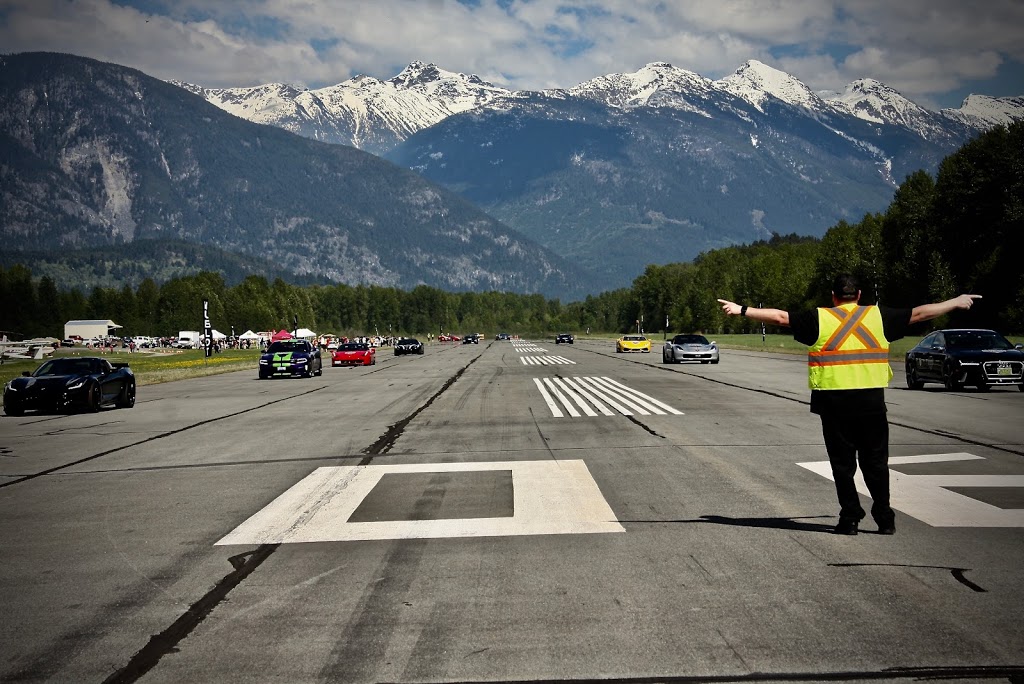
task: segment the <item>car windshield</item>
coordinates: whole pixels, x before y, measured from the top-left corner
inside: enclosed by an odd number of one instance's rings
[[[365,351],[369,350],[369,345],[365,343],[346,343],[338,346],[338,351],[346,352]]]
[[[102,372],[102,367],[103,363],[101,360],[84,358],[73,359],[69,358],[62,359],[53,359],[42,364],[32,375],[36,377],[89,374],[98,372]]]
[[[267,353],[305,352],[309,352],[310,348],[309,343],[301,340],[287,340],[271,343]]]
[[[403,338],[398,341],[398,345],[417,345],[419,344],[418,340],[411,338]]]
[[[640,342],[646,341],[646,337],[635,335],[628,335],[623,338],[625,341]]]
[[[708,345],[709,343],[706,337],[699,335],[678,335],[673,338],[673,344],[691,344]]]
[[[964,331],[960,332],[946,332],[947,347],[951,349],[972,350],[1007,349],[1014,349],[1013,345],[1001,335],[993,331]]]

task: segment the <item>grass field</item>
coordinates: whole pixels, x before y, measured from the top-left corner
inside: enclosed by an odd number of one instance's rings
[[[138,386],[247,369],[251,369],[256,372],[259,356],[259,350],[225,350],[206,359],[202,350],[163,350],[159,353],[139,352],[131,354],[126,352],[98,353],[94,351],[69,349],[56,352],[59,356],[80,355],[93,355],[107,358],[112,362],[128,362],[136,378]],[[5,359],[0,369],[0,383],[4,383],[26,371],[33,371],[42,362],[33,360],[19,360]]]

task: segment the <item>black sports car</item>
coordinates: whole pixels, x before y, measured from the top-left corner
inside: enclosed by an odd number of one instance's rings
[[[136,396],[136,381],[128,363],[110,363],[107,359],[92,357],[66,357],[47,360],[32,372],[25,372],[5,385],[3,395],[5,414],[13,416],[21,415],[27,410],[41,410],[62,411],[79,408],[95,412],[103,406],[112,404],[120,408],[133,408]]]
[[[292,339],[273,342],[259,360],[259,379],[266,379],[276,375],[298,376],[309,377],[322,374],[322,357],[319,348],[304,340],[298,340]]]
[[[480,344],[479,336],[474,333],[470,333],[463,336],[462,340],[462,344]]]
[[[996,331],[984,329],[949,329],[936,331],[927,336],[906,354],[905,358],[907,386],[911,389],[921,389],[926,382],[943,383],[948,390],[959,390],[969,383],[984,391],[995,385],[1015,385],[1024,392],[1024,352],[1021,345],[1014,345]]]
[[[395,355],[412,354],[424,354],[424,345],[416,339],[412,338],[401,338],[397,342],[394,349]]]
[[[568,333],[561,333],[556,336],[555,343],[558,344],[574,344],[574,336]]]

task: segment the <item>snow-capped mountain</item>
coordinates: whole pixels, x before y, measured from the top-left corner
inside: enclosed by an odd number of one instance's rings
[[[258,123],[274,125],[321,141],[346,144],[372,152],[387,150],[417,131],[435,124],[451,115],[484,106],[495,100],[511,95],[510,91],[485,82],[476,76],[445,71],[432,64],[413,62],[395,77],[385,81],[360,75],[336,85],[314,90],[302,89],[284,84],[270,84],[247,88],[211,89],[188,83],[174,82],[236,116]]]
[[[845,91],[837,96],[829,99],[828,103],[835,108],[871,123],[904,127],[927,139],[935,139],[948,135],[950,125],[954,124],[954,120],[942,114],[928,110],[909,100],[893,89],[874,79],[859,79],[847,85]]]
[[[634,73],[611,74],[586,81],[568,90],[568,96],[598,101],[613,107],[623,108],[669,106],[711,116],[706,111],[707,100],[714,90],[714,82],[695,73],[664,62],[656,62],[647,65]]]
[[[942,113],[948,117],[961,121],[972,128],[985,129],[1000,125],[1008,125],[1021,119],[1021,113],[1024,109],[1024,96],[996,98],[983,95],[969,95],[959,109],[943,109]]]
[[[732,74],[714,82],[714,86],[732,94],[752,104],[758,111],[765,112],[765,103],[772,98],[791,105],[817,111],[825,110],[827,106],[821,98],[795,77],[764,64],[756,60],[749,60]]]

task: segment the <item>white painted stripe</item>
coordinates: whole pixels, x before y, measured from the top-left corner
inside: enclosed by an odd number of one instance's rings
[[[593,405],[606,416],[610,416],[614,413],[609,409],[594,396],[583,387],[581,383],[576,382],[577,378],[565,378],[565,382],[570,385],[573,389],[588,400]]]
[[[562,390],[566,394],[573,399],[588,416],[595,417],[598,415],[584,400],[571,389],[566,384],[561,378],[555,378],[554,381]]]
[[[534,357],[536,358],[538,363],[542,365],[552,365],[549,361],[547,357],[543,356],[538,356],[540,357]]]
[[[326,467],[317,469],[218,541],[216,545],[252,545],[268,543],[296,543],[433,538],[562,534],[614,533],[625,532],[582,460],[550,461],[469,462]],[[513,492],[513,516],[497,518],[367,522],[346,522],[386,473],[477,472],[494,470],[511,471]]]
[[[1002,509],[950,490],[953,487],[1024,487],[1024,475],[909,475],[890,470],[890,503],[893,508],[935,527],[1024,527],[1024,509]],[[981,457],[967,453],[892,457],[888,460],[890,465],[976,460]],[[832,481],[833,479],[829,461],[796,464]],[[854,479],[858,491],[865,496],[870,495],[859,469]]]
[[[559,356],[552,356],[551,358],[557,360],[559,363],[575,365],[577,363],[565,357]]]
[[[527,358],[525,357],[520,357],[523,365],[528,365]]]
[[[606,377],[603,379],[619,387],[623,390],[639,397],[641,397],[655,404],[676,415],[684,415],[683,412],[677,410],[667,404],[648,395],[626,386],[610,378]]]
[[[607,383],[601,378],[597,377],[593,377],[588,379],[596,385],[601,387],[603,390],[612,394],[620,401],[628,406],[636,412],[642,415],[650,415],[651,412],[643,405],[629,395],[619,391],[614,386]]]
[[[582,416],[554,384],[550,378],[544,378],[544,382],[555,396],[556,396],[565,408],[571,417],[578,417]]]
[[[600,397],[618,411],[621,415],[633,415],[630,410],[618,402],[612,397],[605,393],[604,388],[592,382],[592,378],[584,377],[576,377],[575,379],[592,392]]]
[[[553,400],[539,378],[534,378],[534,381],[541,392],[545,402],[546,402],[554,417],[558,418],[560,417],[564,417],[564,415]]]

